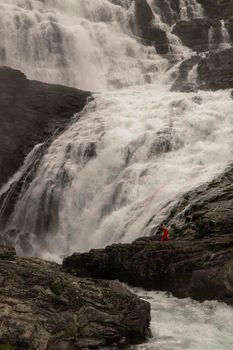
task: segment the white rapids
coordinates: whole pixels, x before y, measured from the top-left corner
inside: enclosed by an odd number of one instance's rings
[[[71,0],[67,1],[55,0],[0,0],[0,63],[22,70],[29,78],[54,83],[59,83],[85,89],[95,90],[110,87],[145,83],[145,74],[148,70],[151,75],[156,68],[157,53],[154,48],[144,46],[137,41],[132,35],[129,23],[130,9],[112,3],[106,0]]]
[[[153,234],[155,229],[183,194],[212,179],[224,170],[232,162],[233,146],[233,100],[230,96],[230,91],[183,93],[169,91],[180,64],[179,59],[192,56],[192,52],[183,46],[178,38],[172,34],[172,27],[178,19],[187,20],[204,16],[204,12],[197,0],[163,0],[146,0],[154,14],[154,19],[151,24],[162,28],[166,33],[170,47],[170,56],[175,57],[176,64],[171,68],[167,59],[156,54],[155,47],[145,46],[131,32],[129,19],[134,18],[135,0],[0,0],[0,63],[22,70],[29,78],[68,85],[95,91],[94,98],[80,115],[75,116],[67,130],[54,140],[42,158],[31,183],[25,182],[9,221],[1,234],[14,244],[19,254],[31,255],[60,262],[63,257],[76,251],[81,252],[119,242],[130,242],[140,236]],[[188,299],[178,300],[161,293],[150,292],[134,289],[137,294],[151,303],[153,338],[145,344],[137,346],[141,350],[229,350],[233,348],[233,313],[231,308],[216,302],[197,303]],[[0,191],[3,201],[0,206],[0,214],[6,207],[9,196],[13,195],[18,181],[24,180],[31,165],[40,159],[36,157],[43,145],[38,145],[27,158],[21,169]],[[225,24],[222,20],[222,45],[228,48],[230,38]],[[215,46],[213,28],[209,32],[210,50]],[[187,78],[193,81],[198,73],[196,65]]]
[[[147,343],[133,348],[135,350],[199,350],[229,350],[233,348],[233,315],[232,308],[222,303],[214,301],[209,301],[202,303],[197,302],[190,299],[183,299],[179,300],[171,296],[169,298],[165,293],[149,292],[138,290],[132,290],[151,304],[151,317],[152,315],[151,329],[153,336]]]
[[[58,260],[63,256],[74,251],[84,251],[118,242],[130,242],[140,236],[151,234],[156,226],[168,212],[182,194],[209,180],[222,171],[232,161],[233,144],[232,140],[233,128],[233,102],[228,91],[188,93],[169,92],[168,85],[157,84],[141,87],[135,87],[112,92],[104,92],[95,95],[95,101],[90,103],[78,121],[52,143],[42,161],[35,177],[26,192],[22,193],[10,222],[8,229],[16,228],[21,232],[30,232],[33,254],[46,258]]]

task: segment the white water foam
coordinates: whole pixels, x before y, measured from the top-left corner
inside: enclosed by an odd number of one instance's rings
[[[144,87],[140,87],[98,94],[78,121],[52,143],[43,159],[36,175],[28,190],[22,195],[16,207],[8,229],[16,228],[21,232],[29,232],[34,234],[32,242],[33,254],[57,260],[62,256],[75,251],[84,251],[118,242],[130,242],[140,236],[148,235],[182,194],[209,180],[222,171],[232,161],[233,144],[232,140],[233,128],[232,112],[233,102],[228,91],[188,93],[169,92],[169,86],[160,84]]]
[[[171,296],[169,298],[165,293],[157,292],[147,292],[142,290],[134,289],[133,292],[136,292],[139,296],[151,303],[151,327],[153,338],[148,341],[148,343],[133,347],[134,350],[204,350],[229,350],[233,348],[233,312],[232,308],[222,303],[215,301],[209,301],[202,303],[197,302],[190,299],[177,299]]]
[[[93,90],[125,86],[135,84],[144,84],[146,80],[145,75],[149,69],[151,76],[156,69],[158,57],[153,47],[146,47],[139,43],[132,35],[128,20],[129,14],[128,9],[105,0],[70,0],[66,1],[56,0],[47,0],[43,1],[35,0],[0,0],[0,63],[22,70],[30,78],[55,83],[59,83],[85,89]]]

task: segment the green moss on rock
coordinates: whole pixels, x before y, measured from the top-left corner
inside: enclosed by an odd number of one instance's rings
[[[0,350],[16,350],[16,347],[8,343],[2,343],[4,344],[0,344]]]

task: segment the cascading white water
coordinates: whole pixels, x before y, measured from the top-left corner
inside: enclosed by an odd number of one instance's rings
[[[138,237],[150,234],[169,209],[182,194],[211,179],[232,161],[233,144],[231,138],[233,131],[232,113],[233,109],[233,101],[227,91],[188,93],[179,93],[169,92],[169,85],[161,83],[146,87],[129,88],[115,92],[106,92],[95,96],[95,101],[89,104],[85,113],[64,133],[53,142],[43,159],[36,175],[28,190],[22,194],[7,230],[16,228],[21,232],[31,233],[31,243],[34,255],[57,260],[65,254],[69,254],[73,251],[83,251],[117,242],[129,242]],[[20,251],[20,242],[15,241]]]
[[[0,64],[5,64],[22,70],[30,78],[50,82],[74,86],[81,88],[94,90],[120,85],[145,84],[145,72],[149,70],[153,76],[152,65],[156,71],[156,60],[155,49],[141,45],[132,37],[128,19],[130,9],[112,3],[106,0],[70,0],[65,2],[60,0],[47,0],[43,1],[35,0],[0,0],[0,31],[1,35],[0,52]]]
[[[182,59],[188,58],[192,55],[192,51],[188,48],[183,46],[181,41],[176,35],[172,34],[172,27],[168,23],[164,22],[163,17],[160,10],[159,12],[159,9],[158,4],[156,0],[146,0],[152,11],[154,15],[154,19],[152,25],[161,29],[166,32],[166,34],[169,45],[170,50],[173,55],[178,61]],[[166,1],[168,7],[171,8],[169,0]]]
[[[189,83],[195,85],[193,86],[197,86],[198,74],[198,64],[197,64],[195,65],[194,65],[192,69],[188,72],[187,81]]]
[[[219,48],[222,49],[226,49],[230,47],[231,47],[231,40],[230,35],[226,27],[225,21],[223,20],[219,21],[221,22],[221,41],[219,45]]]
[[[41,55],[48,46],[54,48],[54,36],[48,36],[44,43],[35,26],[36,22],[52,25],[54,17],[62,35],[69,30],[70,25],[75,29],[77,20],[80,35],[74,30],[75,38],[85,38],[88,52],[77,46],[72,47],[81,61],[84,56],[88,75],[92,82],[87,79],[86,84],[97,83],[100,90],[106,88],[106,82],[96,77],[89,65],[96,64],[94,70],[107,80],[115,75],[115,79],[124,89],[95,95],[95,101],[90,103],[82,117],[52,143],[42,161],[35,177],[29,187],[22,192],[6,229],[9,240],[13,231],[13,241],[20,251],[24,252],[21,241],[22,235],[29,234],[31,247],[30,254],[58,260],[62,256],[75,250],[82,251],[120,241],[129,242],[141,235],[148,235],[183,193],[208,180],[224,169],[231,160],[233,148],[230,135],[233,131],[231,119],[233,103],[227,92],[200,92],[196,94],[173,93],[169,91],[171,83],[167,60],[160,57],[150,48],[146,48],[140,44],[130,35],[126,19],[128,11],[133,11],[134,7],[130,1],[122,7],[104,0],[81,0],[77,1],[71,0],[66,4],[57,0],[47,0],[43,3],[20,0],[6,0],[3,7],[11,9],[10,14],[18,12],[18,19],[9,16],[11,24],[23,23],[18,50],[25,42],[22,33],[28,36],[28,27],[40,37],[40,46],[32,45],[32,50],[38,49]],[[192,7],[195,16],[199,15],[199,7],[192,1],[187,1],[186,6]],[[39,74],[45,73],[46,57],[41,57],[42,69]],[[148,74],[153,84],[149,86],[142,84]],[[156,12],[154,18],[162,25],[161,17]],[[58,59],[61,51],[54,51],[52,57]],[[75,76],[75,69],[70,60],[69,69]],[[125,88],[128,85],[137,83],[142,86]],[[29,17],[34,18],[30,25],[25,27]],[[98,65],[99,61],[105,60],[106,65]],[[147,0],[154,12],[152,0]],[[95,49],[98,54],[93,60]],[[186,51],[180,43],[180,50]],[[81,73],[78,64],[77,74]],[[226,154],[222,160],[222,151]],[[59,79],[55,72],[54,79]],[[109,60],[112,66],[109,71]],[[121,65],[123,58],[125,66]]]
[[[22,70],[31,78],[101,91],[114,86],[122,87],[122,90],[97,92],[82,114],[74,119],[69,128],[52,143],[42,159],[32,182],[24,187],[8,225],[2,236],[14,243],[19,252],[55,260],[75,251],[82,251],[116,242],[129,242],[140,236],[150,234],[182,194],[211,179],[226,168],[232,160],[233,146],[233,122],[232,118],[233,102],[228,91],[188,93],[170,92],[172,70],[168,71],[168,62],[156,54],[154,48],[143,46],[133,37],[128,24],[128,16],[133,16],[133,1],[129,0],[37,0],[0,0],[0,62]],[[216,303],[206,303],[202,305],[186,300],[167,299],[163,294],[135,291],[142,297],[150,301],[152,306],[152,330],[155,337],[138,349],[185,350],[229,350],[232,346],[232,309]],[[176,37],[171,35],[171,25],[163,22],[161,13],[153,5],[157,1],[147,0],[155,13],[154,22],[166,30],[173,52],[181,51],[181,56],[187,56],[187,51]],[[181,0],[179,17],[183,19],[202,17],[204,12],[195,0]],[[27,169],[35,154],[33,151],[19,173],[1,190],[0,195],[5,194]],[[196,74],[195,66],[188,77],[193,80]],[[173,11],[172,0],[166,0],[167,6]],[[176,21],[174,12],[170,22]],[[145,81],[152,81],[151,85],[145,85]],[[40,145],[34,151],[39,151]]]
[[[209,30],[208,36],[209,38],[209,49],[212,50],[216,49],[219,50],[223,50],[231,47],[231,40],[230,35],[226,26],[225,20],[221,20],[220,23],[221,23],[220,28],[215,28],[211,26]]]
[[[200,303],[187,299],[179,300],[171,296],[169,297],[164,293],[148,292],[136,289],[132,290],[146,300],[151,303],[151,309],[152,319],[151,328],[153,335],[149,342],[133,348],[136,350],[187,350],[229,350],[233,348],[233,340],[232,336],[233,330],[233,315],[232,308],[224,304],[213,301],[208,301],[204,303]]]

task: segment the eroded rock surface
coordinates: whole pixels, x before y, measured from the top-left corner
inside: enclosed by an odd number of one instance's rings
[[[41,260],[17,257],[13,248],[0,246],[0,345],[15,349],[46,350],[101,349],[116,349],[125,348],[128,344],[137,343],[145,340],[149,333],[150,311],[150,305],[146,302],[141,300],[130,292],[117,281],[107,281],[75,278],[60,271],[60,266],[54,263],[46,262]]]

